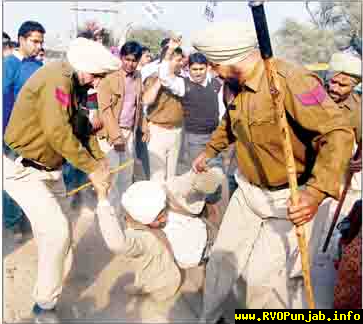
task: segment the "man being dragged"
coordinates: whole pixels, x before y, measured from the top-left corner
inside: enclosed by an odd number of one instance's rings
[[[176,294],[182,284],[182,271],[202,264],[207,258],[212,236],[209,231],[207,209],[205,205],[206,195],[219,191],[225,177],[221,169],[216,167],[211,167],[206,173],[196,174],[192,171],[180,176],[173,178],[164,185],[154,181],[139,181],[130,186],[122,198],[122,204],[126,211],[126,230],[119,225],[119,221],[112,208],[106,199],[100,200],[97,212],[101,231],[107,245],[114,253],[121,253],[137,262],[134,285],[126,287],[127,292],[133,294],[149,294],[155,300],[167,300]],[[203,213],[203,218],[197,217]],[[221,203],[222,198],[217,203]]]

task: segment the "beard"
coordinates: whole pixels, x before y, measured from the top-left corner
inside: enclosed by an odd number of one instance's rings
[[[338,103],[343,101],[349,97],[349,93],[348,95],[343,95],[343,96],[339,94],[332,91],[328,91],[328,94],[335,103]]]
[[[232,92],[232,93],[237,94],[242,91],[242,87],[239,83],[238,79],[234,78],[230,78],[225,80],[225,83],[229,88]]]

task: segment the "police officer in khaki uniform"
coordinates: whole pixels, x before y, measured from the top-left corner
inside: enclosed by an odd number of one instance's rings
[[[361,59],[349,53],[343,52],[338,52],[333,54],[329,63],[329,71],[330,77],[327,91],[329,95],[350,121],[355,133],[355,144],[353,150],[353,155],[361,138],[361,103],[362,105],[361,96],[354,92],[354,88],[361,82]],[[360,199],[362,187],[361,178],[362,161],[361,157],[356,160],[351,158],[348,170],[353,173],[350,185],[343,203],[340,216],[338,222],[348,215],[356,200]],[[329,204],[329,216],[326,223],[325,232],[322,236],[321,245],[325,241],[327,234],[332,222],[333,217],[339,201],[333,200],[326,200],[325,204]],[[332,241],[327,248],[329,248],[327,253],[333,256],[337,253],[337,246]],[[342,182],[341,190],[344,190]],[[347,171],[345,175],[349,173]]]
[[[61,293],[63,280],[70,269],[72,260],[71,244],[68,218],[64,215],[52,189],[61,175],[61,166],[65,158],[73,165],[88,174],[97,192],[107,190],[110,182],[110,171],[103,154],[99,149],[95,136],[85,134],[83,129],[78,129],[76,124],[81,122],[77,102],[77,96],[84,88],[94,86],[107,73],[119,69],[121,63],[101,44],[82,38],[78,38],[72,42],[67,54],[67,61],[50,63],[40,69],[29,79],[20,92],[4,137],[5,143],[18,154],[18,158],[14,161],[4,156],[4,187],[13,199],[22,207],[30,221],[38,249],[38,276],[33,295],[36,302],[33,311],[36,323],[57,322],[55,306]]]
[[[336,103],[340,109],[342,109],[348,113],[355,132],[355,137],[357,144],[361,139],[361,98],[358,94],[354,92],[354,88],[361,82],[361,59],[348,53],[334,53],[329,64],[329,70],[333,74],[328,83],[328,94]]]
[[[204,305],[201,321],[215,322],[222,313],[222,304],[238,279],[243,285],[243,297],[246,308],[305,308],[301,264],[293,225],[305,225],[309,246],[314,248],[315,238],[311,233],[319,230],[319,220],[314,217],[321,202],[328,196],[338,199],[341,178],[350,157],[353,143],[353,131],[347,118],[326,93],[320,79],[314,74],[304,69],[280,60],[275,61],[281,85],[287,117],[289,123],[300,191],[300,203],[292,208],[289,201],[290,195],[282,143],[268,84],[263,60],[258,49],[254,27],[243,23],[226,22],[214,24],[194,37],[193,46],[199,51],[205,54],[220,77],[240,87],[237,94],[203,153],[193,162],[193,168],[200,173],[205,169],[206,159],[214,157],[234,142],[236,146],[238,169],[236,176],[238,186],[225,213],[206,271],[206,281],[204,295]]]
[[[328,93],[338,106],[349,118],[354,129],[355,135],[355,141],[358,145],[362,138],[361,106],[362,104],[361,96],[355,93],[354,89],[361,81],[361,59],[348,53],[343,53],[341,52],[333,54],[329,64],[329,69],[332,74],[328,84]],[[350,171],[355,173],[352,179],[350,191],[347,195],[353,194],[354,197],[350,197],[350,202],[348,207],[343,209],[346,215],[356,200],[360,198],[361,194],[361,166],[362,160],[360,158],[356,160],[351,159],[350,164]],[[354,148],[355,151],[357,145]]]

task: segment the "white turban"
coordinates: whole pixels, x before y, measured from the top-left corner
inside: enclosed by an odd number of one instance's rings
[[[195,49],[203,53],[207,57],[210,62],[225,65],[231,65],[244,60],[252,50],[256,48],[258,43],[254,26],[249,24],[238,22],[220,22],[218,23],[214,23],[210,25],[204,30],[196,33],[196,34],[192,40],[192,44]]]
[[[105,47],[101,43],[86,39],[86,38],[79,37],[72,41],[69,48],[67,52],[67,58],[72,67],[78,71],[84,72],[92,74],[100,74],[112,72],[120,69],[121,65],[121,61],[116,57]]]
[[[152,223],[166,206],[166,195],[164,189],[161,184],[151,181],[138,181],[131,185],[123,195],[122,198],[122,204],[125,209],[130,216],[135,220],[141,223],[146,225]]]
[[[340,52],[341,53],[334,53],[329,64],[330,68],[331,71],[335,73],[344,73],[350,75],[354,77],[361,77],[362,74],[361,69],[361,59],[357,57],[352,55],[352,54]]]

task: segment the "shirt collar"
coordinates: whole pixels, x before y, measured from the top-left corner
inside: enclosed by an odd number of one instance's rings
[[[75,70],[71,65],[69,62],[69,61],[66,60],[62,62],[62,74],[65,76],[71,77],[72,75],[76,75],[76,71]]]
[[[356,106],[358,104],[358,100],[357,99],[352,92],[349,96],[348,98],[343,101],[337,104],[341,108],[349,108],[347,109],[352,110],[354,106]]]
[[[137,71],[131,72],[133,73],[128,73],[122,68],[121,67],[120,71],[122,75],[126,78],[131,78],[135,79],[137,76],[138,72]]]
[[[209,73],[208,72],[206,78],[203,83],[200,84],[204,87],[205,87],[211,82],[212,78],[211,74]],[[189,73],[189,76],[188,76],[192,83],[193,82],[194,82],[191,77]]]
[[[18,49],[16,49],[13,51],[13,55],[21,61],[25,58],[20,52]]]
[[[258,62],[257,63],[252,74],[245,83],[245,86],[252,90],[252,91],[257,92],[260,90],[262,82],[263,77],[265,74],[265,70],[264,63],[262,60]]]

